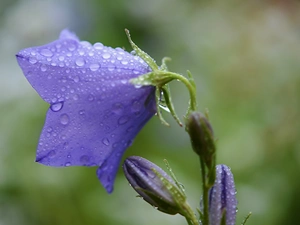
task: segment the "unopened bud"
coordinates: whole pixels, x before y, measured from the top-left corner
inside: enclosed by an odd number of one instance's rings
[[[203,160],[208,168],[210,168],[215,165],[214,164],[215,144],[214,145],[213,131],[211,126],[206,117],[201,114],[202,113],[196,112],[192,112],[189,116],[186,126],[188,134],[189,133],[193,149]]]
[[[210,225],[220,225],[221,221],[225,221],[225,225],[234,225],[236,220],[236,211],[237,207],[236,192],[233,175],[229,167],[225,165],[216,165],[216,178],[215,183],[209,192],[209,217]]]
[[[185,203],[185,197],[176,185],[173,179],[164,171],[159,167],[151,162],[141,157],[135,156],[131,156],[126,159],[123,165],[124,174],[131,185],[140,196],[147,202],[161,211],[165,213],[174,215],[175,214],[180,213],[180,207],[181,203]]]

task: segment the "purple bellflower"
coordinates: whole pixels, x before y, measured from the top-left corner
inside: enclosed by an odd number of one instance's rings
[[[123,168],[125,176],[130,184],[143,199],[147,202],[161,211],[172,215],[178,213],[180,213],[180,209],[177,204],[171,191],[181,194],[176,186],[175,181],[163,170],[159,167],[153,163],[141,157],[137,156],[130,156],[124,161]],[[161,177],[156,174],[157,172]],[[165,182],[162,182],[164,178]],[[153,170],[154,169],[156,173]]]
[[[233,175],[230,168],[225,165],[216,165],[216,178],[215,183],[209,192],[209,220],[211,225],[220,225],[222,220],[225,215],[225,225],[234,225],[236,220],[236,213],[237,207],[236,192]]]
[[[155,90],[154,86],[134,87],[129,80],[143,74],[147,73],[151,70],[145,62],[139,57],[131,54],[120,48],[107,47],[100,43],[91,44],[85,41],[80,41],[76,35],[67,30],[63,30],[58,40],[42,46],[28,48],[20,51],[17,55],[17,60],[24,74],[32,86],[36,90],[43,100],[50,104],[45,123],[40,136],[35,161],[48,166],[62,167],[69,166],[98,166],[97,175],[100,181],[109,194],[113,191],[113,185],[123,153],[131,144],[137,134],[145,124],[156,112],[155,99]]]

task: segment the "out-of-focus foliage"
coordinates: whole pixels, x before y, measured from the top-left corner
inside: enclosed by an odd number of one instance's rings
[[[143,49],[159,61],[164,56],[170,56],[173,60],[169,65],[170,70],[185,73],[188,68],[194,76],[198,87],[199,110],[209,109],[211,122],[218,140],[217,162],[230,166],[235,177],[238,194],[238,225],[249,211],[254,212],[247,225],[256,224],[297,224],[299,219],[300,183],[299,177],[300,165],[300,123],[298,117],[300,113],[300,2],[291,0],[247,1],[230,0],[226,1],[134,0],[123,1],[90,0],[84,1],[58,0],[29,0],[9,1],[0,1],[0,64],[1,68],[0,99],[0,224],[10,225],[123,224],[185,224],[181,216],[171,216],[160,213],[135,196],[120,169],[113,194],[108,196],[95,176],[95,168],[74,167],[66,168],[51,168],[35,163],[35,149],[43,123],[47,106],[29,85],[18,66],[14,56],[22,48],[46,43],[57,38],[60,30],[67,27],[74,31],[83,39],[93,42],[99,41],[108,46],[130,48],[123,29],[128,28],[131,32],[133,40]],[[126,155],[140,155],[163,167],[162,159],[167,158],[179,180],[184,183],[191,204],[194,208],[198,207],[201,192],[199,163],[190,145],[188,134],[168,117],[172,128],[163,127],[155,117],[138,136]],[[173,97],[179,115],[184,115],[187,105],[188,93],[181,84],[172,83]]]

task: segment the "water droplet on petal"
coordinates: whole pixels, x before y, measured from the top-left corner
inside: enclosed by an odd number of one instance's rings
[[[94,99],[94,97],[91,93],[88,97],[88,101],[93,101]]]
[[[59,58],[59,61],[64,61],[65,57],[63,56],[59,56],[58,60]]]
[[[107,59],[111,57],[112,56],[108,53],[105,53],[101,56],[105,59]]]
[[[54,150],[52,150],[46,155],[51,158],[55,156],[56,155],[56,151]]]
[[[83,115],[82,116],[85,114],[85,110],[80,110],[79,113],[79,115]]]
[[[68,48],[70,51],[74,51],[76,48],[77,47],[73,44],[69,44]]]
[[[119,118],[118,123],[120,125],[122,125],[128,122],[129,121],[129,117],[127,116],[123,116]]]
[[[108,70],[111,72],[116,68],[114,67],[108,67]]]
[[[61,124],[66,125],[69,123],[69,116],[67,114],[63,114],[60,116],[60,120]]]
[[[40,68],[42,72],[45,72],[47,70],[47,66],[43,64],[43,66],[42,64]]]
[[[139,74],[140,72],[137,70],[133,70],[134,75],[135,74]]]
[[[30,57],[29,60],[29,61],[31,64],[35,64],[37,61],[38,60],[34,57]]]
[[[112,147],[115,148],[116,148],[121,144],[119,142],[115,142]]]
[[[89,161],[89,156],[85,155],[82,155],[80,158],[80,162],[84,164],[87,164]]]
[[[50,108],[53,112],[57,112],[61,110],[63,107],[63,102],[59,102],[52,104],[50,107]]]
[[[73,82],[77,82],[75,83],[79,82],[80,79],[79,76],[75,76],[73,80],[75,81]]]
[[[76,93],[73,97],[74,100],[78,100],[79,98],[79,97]]]
[[[107,146],[108,146],[110,142],[109,141],[107,138],[103,138],[102,141],[103,144]]]
[[[126,61],[122,61],[120,62],[124,65],[127,65],[129,63]]]
[[[45,56],[46,57],[52,57],[53,55],[53,53],[48,49],[42,49],[41,51],[41,55]]]
[[[132,131],[134,127],[132,126],[131,126],[126,130],[128,133]]]
[[[96,49],[99,49],[97,50],[103,49],[103,44],[101,43],[96,43],[92,46]]]
[[[97,71],[99,68],[100,67],[99,64],[95,63],[96,64],[91,64],[90,66],[90,70],[93,71]]]
[[[78,58],[78,60],[77,58],[75,62],[77,66],[82,66],[86,63],[85,62],[83,58]]]
[[[70,162],[66,162],[65,165],[66,167],[71,166],[71,163]]]
[[[120,103],[116,103],[114,104],[113,104],[112,108],[112,112],[116,114],[120,114],[119,115],[122,113],[123,109],[123,105]]]

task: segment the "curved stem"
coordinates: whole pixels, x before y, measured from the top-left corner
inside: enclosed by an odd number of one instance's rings
[[[177,79],[182,82],[186,86],[189,91],[190,99],[190,103],[189,108],[187,114],[187,116],[190,112],[191,111],[195,111],[197,108],[196,91],[196,89],[194,85],[185,77],[179,74],[171,72],[165,72],[170,75],[171,75],[172,78]]]

